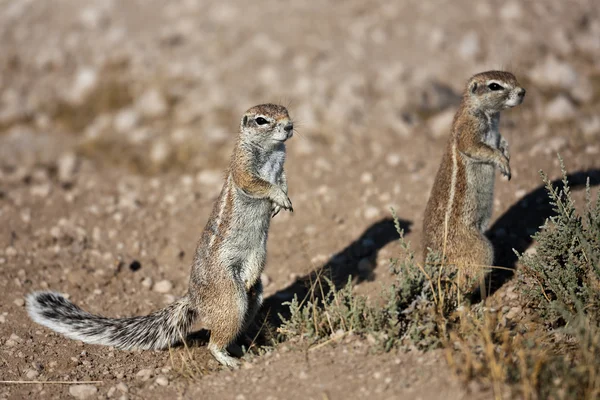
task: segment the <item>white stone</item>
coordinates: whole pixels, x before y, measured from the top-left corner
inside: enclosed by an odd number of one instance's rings
[[[575,69],[567,63],[559,60],[553,56],[549,56],[544,61],[533,68],[529,74],[530,79],[537,85],[543,87],[556,87],[566,89],[570,89],[576,85],[578,79],[578,75]]]
[[[135,106],[137,111],[145,118],[157,118],[162,117],[166,115],[168,111],[168,106],[167,102],[162,94],[159,90],[155,89],[149,89],[143,93],[136,102]]]
[[[129,132],[137,126],[139,121],[139,114],[135,110],[128,108],[119,111],[115,117],[114,116],[113,125],[114,129],[119,133],[125,134]]]
[[[167,377],[163,375],[159,375],[156,379],[155,381],[157,385],[162,386],[167,386],[169,383],[169,381]]]
[[[428,122],[429,129],[431,133],[434,138],[440,138],[449,135],[451,128],[455,112],[455,111],[451,109],[442,112],[438,114],[431,118]]]
[[[136,377],[145,381],[149,379],[150,379],[153,374],[153,371],[150,369],[141,369],[136,375]]]
[[[378,208],[373,206],[370,206],[366,208],[364,212],[364,217],[367,219],[373,219],[380,215],[379,214],[380,212]]]
[[[81,384],[79,385],[73,385],[69,387],[69,391],[70,395],[78,399],[87,399],[95,396],[98,390],[95,386],[86,384]]]
[[[565,121],[571,119],[576,115],[576,111],[575,107],[569,98],[563,95],[559,95],[546,105],[545,114],[548,121]]]
[[[507,20],[516,20],[521,18],[522,14],[522,8],[520,4],[516,1],[512,1],[503,5],[500,11],[500,15],[502,19]]]
[[[458,51],[462,58],[467,59],[472,59],[478,56],[481,50],[480,40],[479,36],[475,31],[471,31],[464,36],[463,37],[459,44]]]
[[[70,99],[74,104],[79,104],[85,100],[96,88],[99,80],[97,71],[92,68],[81,68],[77,73],[74,81],[71,88],[70,93]]]
[[[166,280],[162,280],[160,281],[155,283],[153,289],[155,292],[162,293],[168,293],[173,289],[173,285],[170,281]]]
[[[74,176],[75,171],[77,164],[77,158],[75,154],[71,152],[67,152],[60,156],[57,162],[57,170],[58,178],[61,183],[72,183]]]

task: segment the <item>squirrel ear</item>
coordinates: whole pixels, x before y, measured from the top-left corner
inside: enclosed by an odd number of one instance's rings
[[[478,86],[477,82],[473,82],[470,89],[471,93],[475,93],[475,90],[476,92]]]
[[[245,126],[246,126],[248,121],[248,117],[246,116],[243,117],[242,125]]]

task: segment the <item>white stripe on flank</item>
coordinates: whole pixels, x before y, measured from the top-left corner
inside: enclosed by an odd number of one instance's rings
[[[449,225],[449,221],[453,206],[455,194],[456,187],[457,173],[457,156],[456,145],[457,144],[453,143],[452,148],[452,173],[451,178],[449,198],[446,211],[444,223],[444,244],[443,253],[446,254],[446,241],[448,234]]]
[[[227,177],[226,188],[220,200],[219,207],[219,212],[214,222],[214,228],[217,232],[213,231],[209,243],[208,247],[211,248],[216,238],[217,234],[221,235],[220,228],[222,217],[225,211],[225,209],[227,198],[231,189],[231,173]]]

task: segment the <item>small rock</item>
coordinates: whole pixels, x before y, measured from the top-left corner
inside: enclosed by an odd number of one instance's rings
[[[128,393],[128,387],[125,383],[121,382],[116,385],[116,389],[123,393]]]
[[[220,186],[223,180],[223,173],[219,171],[215,170],[203,170],[196,176],[196,180],[201,184],[208,186]]]
[[[143,287],[150,289],[152,287],[153,283],[153,282],[152,278],[148,277],[145,278],[141,281]]]
[[[474,31],[471,31],[464,36],[460,42],[458,49],[459,54],[465,59],[472,59],[478,56],[481,51],[480,39],[478,34]]]
[[[153,163],[157,165],[161,165],[165,163],[169,157],[171,153],[171,146],[167,141],[163,140],[157,140],[152,146],[150,150],[150,158]]]
[[[166,280],[162,280],[154,284],[153,290],[156,292],[161,293],[168,293],[172,290],[173,286],[173,285],[170,281]]]
[[[13,301],[14,304],[19,307],[23,307],[25,304],[25,300],[21,298],[18,298]]]
[[[96,89],[99,80],[97,71],[92,68],[82,68],[77,73],[74,81],[71,87],[68,97],[72,104],[79,105],[85,101],[92,93]]]
[[[361,176],[360,181],[361,179],[361,183],[365,184],[373,182],[373,176],[372,174],[368,172],[364,172]]]
[[[569,98],[563,95],[559,95],[546,106],[545,112],[546,118],[550,121],[558,122],[559,121],[565,121],[571,119],[576,115],[576,111],[575,107]]]
[[[149,380],[152,376],[153,372],[152,369],[141,369],[136,375],[136,377],[144,381],[145,381]]]
[[[70,395],[78,399],[87,399],[91,397],[96,395],[98,389],[92,385],[82,384],[80,385],[74,385],[70,386],[69,391]]]
[[[37,370],[33,369],[29,369],[28,371],[27,369],[26,375],[27,379],[32,380],[33,380],[39,376],[40,374]]]
[[[58,159],[57,164],[57,170],[58,180],[63,184],[69,184],[73,182],[75,172],[77,164],[77,156],[73,153],[69,152],[64,154]]]
[[[505,20],[516,20],[521,18],[522,14],[522,10],[521,6],[518,2],[514,1],[506,4],[501,8],[500,13],[501,18]]]
[[[45,184],[40,184],[32,186],[31,185],[30,191],[31,195],[43,198],[47,197],[50,193],[51,191],[51,187],[50,183],[43,183]]]
[[[600,116],[594,115],[587,118],[584,118],[581,122],[581,129],[584,135],[589,137],[594,136],[600,134]]]
[[[263,287],[267,287],[271,284],[272,280],[271,279],[267,274],[263,273],[262,275],[261,273],[261,280]]]
[[[401,161],[401,157],[399,154],[395,153],[391,153],[386,156],[386,162],[389,166],[394,167],[399,165]]]
[[[447,110],[440,113],[431,118],[428,122],[428,125],[431,133],[434,138],[440,138],[448,135],[450,131],[452,124],[455,112],[454,110]]]
[[[10,246],[5,249],[5,255],[8,257],[15,257],[17,254],[17,250],[12,246]]]
[[[135,105],[136,109],[143,117],[148,118],[157,118],[162,117],[166,114],[168,110],[168,106],[166,101],[164,97],[160,91],[156,89],[149,89],[140,96]]]
[[[373,206],[370,206],[366,208],[363,215],[364,215],[364,218],[369,219],[373,219],[379,216],[379,212],[380,212],[378,208]]]
[[[156,379],[155,381],[157,385],[162,386],[167,386],[169,383],[169,381],[167,377],[163,375],[159,375]]]
[[[551,56],[543,60],[545,61],[533,68],[529,74],[530,79],[537,85],[544,87],[556,87],[564,89],[570,89],[577,83],[578,75],[574,68],[570,65],[557,59],[556,57]]]
[[[118,112],[113,121],[113,126],[115,130],[119,133],[125,134],[129,132],[135,128],[138,124],[139,120],[139,115],[135,110],[127,108],[122,110]]]

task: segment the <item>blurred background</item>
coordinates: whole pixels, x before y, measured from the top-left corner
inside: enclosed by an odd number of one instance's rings
[[[101,380],[111,384],[97,387],[100,395],[108,395],[110,386],[123,381],[140,398],[175,398],[174,385],[160,388],[140,382],[140,371],[170,371],[168,352],[129,353],[98,346],[85,346],[51,334],[26,318],[24,296],[33,290],[50,289],[66,293],[86,310],[113,316],[142,315],[173,301],[187,289],[189,270],[197,240],[219,192],[242,114],[257,103],[274,102],[288,106],[297,132],[288,143],[287,174],[295,213],[279,213],[270,227],[267,267],[262,277],[267,305],[291,300],[291,288],[324,265],[335,265],[345,283],[348,274],[355,278],[354,290],[375,300],[394,279],[388,261],[402,254],[389,209],[394,207],[415,253],[420,254],[421,220],[463,88],[470,75],[490,69],[511,70],[528,92],[523,104],[502,114],[500,131],[510,144],[512,181],[497,181],[490,238],[503,246],[497,254],[513,256],[512,248],[529,252],[532,235],[550,213],[538,170],[543,169],[554,179],[561,176],[556,153],[560,152],[570,172],[579,172],[578,190],[587,175],[600,176],[600,8],[598,0],[438,0],[434,1],[394,0],[298,1],[0,0],[0,294],[0,339],[5,339],[0,374],[4,379]],[[450,386],[442,357],[422,365],[396,355],[362,356],[327,346],[316,352],[309,366],[304,353],[290,352],[275,363],[237,374],[234,386],[228,373],[208,375],[195,386],[203,398],[237,398],[237,391],[256,391],[254,398],[309,398],[322,398],[325,386],[343,398],[365,398],[385,380],[371,377],[383,369],[393,378],[384,382],[389,398],[435,398],[454,387],[463,399],[462,386]],[[67,395],[63,385],[0,386],[0,398],[37,398],[43,392],[58,398]],[[204,347],[197,347],[203,358],[196,365],[219,371]],[[576,201],[583,204],[583,191],[577,190]],[[298,385],[297,375],[312,385]]]
[[[355,151],[379,158],[387,146],[412,146],[414,136],[426,136],[429,144],[446,136],[464,84],[470,75],[488,69],[506,69],[514,72],[529,92],[523,107],[509,116],[519,124],[517,144],[535,153],[568,149],[597,154],[600,119],[597,112],[600,99],[600,24],[598,3],[592,0],[504,1],[363,1],[283,2],[271,0],[246,1],[150,1],[0,0],[0,159],[4,167],[52,161],[68,150],[82,157],[147,175],[176,170],[195,174],[205,168],[224,167],[242,113],[256,103],[277,102],[289,106],[302,138],[290,147],[302,157],[323,157],[334,165],[331,155],[341,158]],[[398,156],[391,156],[391,167],[399,166]]]

